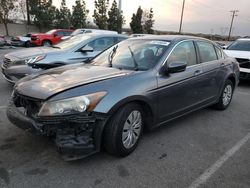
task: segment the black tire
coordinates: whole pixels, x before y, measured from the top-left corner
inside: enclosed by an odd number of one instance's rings
[[[226,81],[223,88],[221,95],[219,99],[219,102],[214,105],[214,108],[219,110],[223,110],[227,109],[231,102],[233,95],[234,88],[234,84],[231,82],[233,81],[227,80]],[[226,104],[224,104],[223,99],[223,95],[226,87],[231,87],[232,91],[231,93],[231,97],[228,103]]]
[[[45,40],[42,42],[42,46],[51,46],[52,45],[51,41],[47,40]]]
[[[26,41],[25,44],[26,49],[27,48],[31,47],[31,45],[30,41]]]
[[[142,134],[143,128],[143,111],[140,105],[136,103],[129,103],[117,111],[105,127],[103,141],[104,139],[104,147],[108,153],[109,153],[116,156],[123,157],[127,156],[128,155],[134,151],[138,144]],[[125,148],[122,140],[122,136],[124,125],[127,120],[127,119],[132,112],[134,112],[135,111],[139,111],[141,115],[141,126],[140,133],[137,140],[134,145],[130,148]]]

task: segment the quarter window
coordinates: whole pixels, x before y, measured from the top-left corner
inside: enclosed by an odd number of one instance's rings
[[[202,42],[201,41],[197,42],[197,43],[199,50],[202,64],[203,62],[207,62],[217,60],[217,56],[215,50],[214,45],[206,42]]]
[[[216,52],[218,57],[218,59],[223,59],[224,58],[222,53],[221,49],[220,49],[217,47],[215,47]]]
[[[187,66],[189,66],[197,64],[196,51],[194,45],[195,44],[191,41],[186,41],[188,42],[183,42],[177,46],[175,48],[171,54],[168,59],[168,63],[170,63],[176,61],[186,62],[187,64]]]

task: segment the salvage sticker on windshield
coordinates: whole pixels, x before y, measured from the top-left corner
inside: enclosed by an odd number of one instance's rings
[[[162,41],[151,41],[150,44],[160,45],[167,46],[171,43],[170,42]]]

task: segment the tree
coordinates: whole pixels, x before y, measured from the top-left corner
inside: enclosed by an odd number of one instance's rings
[[[108,27],[107,19],[108,21],[107,12],[109,4],[109,0],[95,0],[95,8],[93,16],[94,20],[94,22],[98,27],[100,29],[107,29]]]
[[[56,9],[56,17],[54,25],[57,28],[69,28],[71,25],[71,13],[69,9],[67,8],[65,0],[62,0],[61,3],[60,9]]]
[[[55,6],[52,5],[52,0],[42,0],[44,1],[38,0],[29,0],[30,6],[30,14],[33,18],[33,23],[39,28],[40,32],[42,28],[52,28],[54,25],[54,21],[56,17],[56,10]]]
[[[86,5],[84,0],[80,1],[82,0],[76,0],[75,3],[76,5],[72,7],[73,10],[71,18],[71,23],[74,28],[85,28],[87,24],[86,19],[87,21],[87,16],[89,12],[86,8]]]
[[[14,4],[14,0],[0,0],[0,23],[3,23],[5,28],[6,33],[7,37],[9,35],[8,28],[7,24],[9,23],[9,19],[10,13],[17,7]]]
[[[123,24],[125,24],[124,16],[123,16],[121,11],[118,9],[116,0],[114,0],[111,7],[110,11],[108,11],[108,21],[107,19],[108,28],[109,30],[118,31],[116,32],[120,33],[122,32],[122,28]]]
[[[133,14],[130,25],[131,29],[133,33],[143,33],[142,19],[143,11],[140,6],[139,7],[136,14]]]
[[[143,27],[144,33],[151,34],[155,33],[154,32],[153,28],[152,30],[155,21],[153,19],[154,14],[153,11],[152,7],[148,13],[148,11],[144,11],[144,13],[145,13],[143,17],[144,17]]]

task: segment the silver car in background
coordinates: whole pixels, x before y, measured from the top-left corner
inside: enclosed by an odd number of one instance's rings
[[[5,79],[10,82],[14,83],[20,79],[25,76],[42,70],[64,65],[83,62],[87,62],[91,60],[105,50],[115,44],[123,40],[127,39],[127,37],[123,35],[113,34],[86,34],[75,36],[67,40],[61,42],[51,47],[41,47],[26,49],[19,50],[5,55],[1,68],[2,68],[2,73]]]

